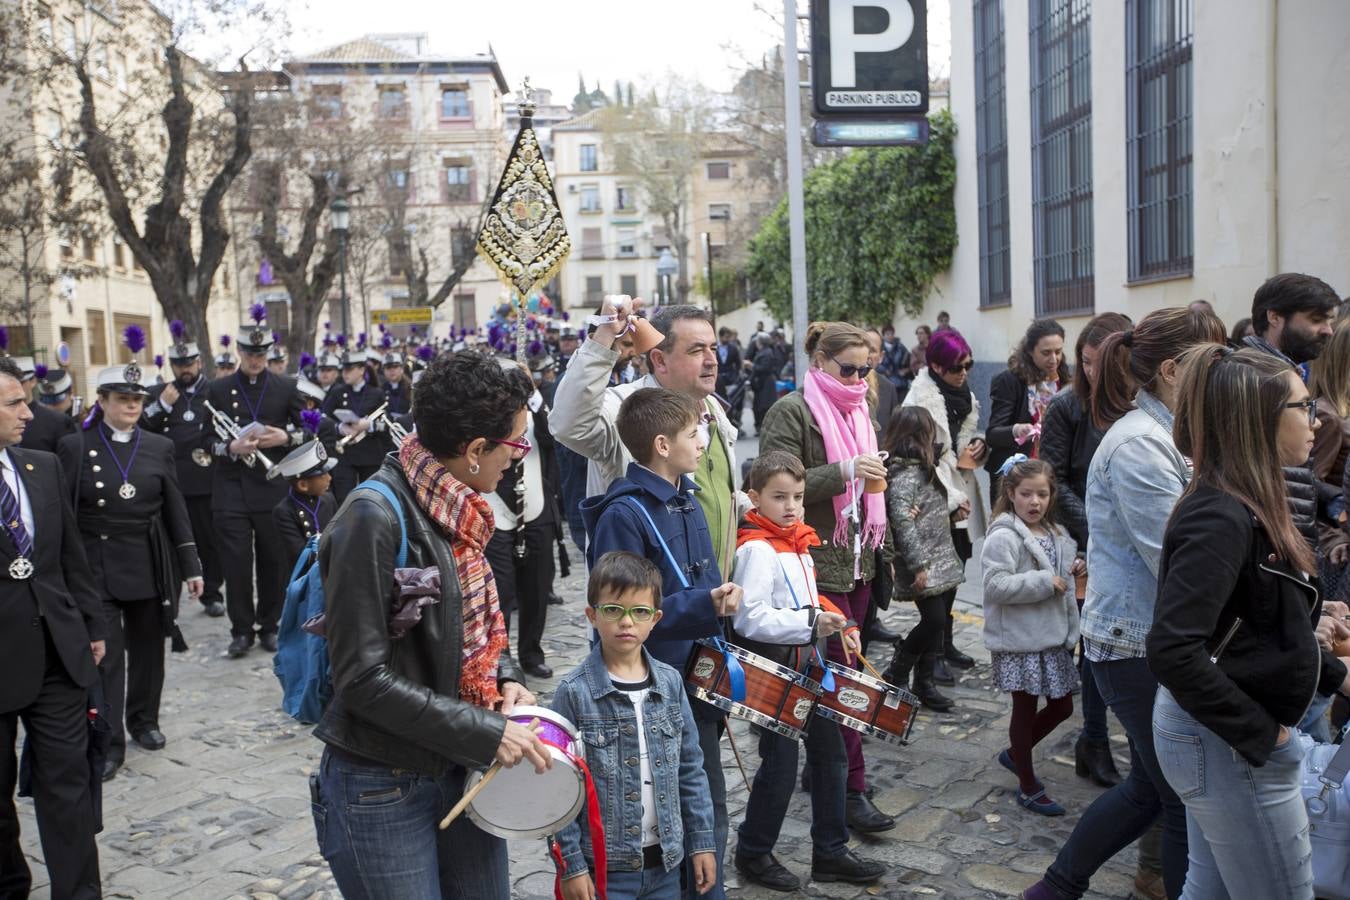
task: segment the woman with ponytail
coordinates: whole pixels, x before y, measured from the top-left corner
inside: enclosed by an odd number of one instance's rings
[[[805,520],[822,537],[824,544],[811,548],[819,590],[858,626],[866,620],[877,566],[890,564],[887,514],[884,491],[868,492],[866,483],[886,482],[886,465],[878,453],[876,426],[867,404],[869,348],[864,331],[843,322],[815,322],[806,330],[805,349],[811,362],[800,389],[779,400],[766,414],[760,436],[760,453],[782,449],[802,461],[806,467]],[[894,819],[878,810],[866,796],[866,776],[859,732],[845,729],[844,736],[849,762],[847,810],[848,825],[859,831],[880,831],[894,827]],[[858,662],[846,659],[841,641],[833,637],[829,642],[829,658],[856,667]]]
[[[1095,424],[1106,431],[1089,467],[1085,492],[1088,538],[1088,584],[1080,628],[1089,668],[1104,699],[1124,727],[1130,740],[1131,768],[1124,781],[1100,795],[1086,811],[1043,879],[1024,893],[1031,900],[1058,900],[1083,897],[1093,874],[1109,859],[1149,830],[1161,813],[1164,825],[1162,863],[1167,896],[1177,898],[1186,876],[1186,809],[1162,775],[1153,745],[1152,714],[1158,683],[1149,670],[1144,642],[1153,621],[1159,561],[1166,522],[1190,478],[1190,464],[1173,441],[1173,413],[1178,399],[1179,357],[1193,345],[1224,341],[1224,327],[1212,313],[1168,307],[1149,314],[1132,329],[1110,335],[1100,345],[1090,408]]]
[[[1185,801],[1190,858],[1183,898],[1313,898],[1313,864],[1307,811],[1300,786],[1302,760],[1311,741],[1295,728],[1313,696],[1350,692],[1347,664],[1319,645],[1313,630],[1322,606],[1315,580],[1315,557],[1290,515],[1282,466],[1301,465],[1312,452],[1318,405],[1289,361],[1255,349],[1232,350],[1216,344],[1194,348],[1183,357],[1174,431],[1178,449],[1194,461],[1194,475],[1167,526],[1159,568],[1159,592],[1147,644],[1147,662],[1160,683],[1152,719],[1153,739],[1164,778]]]

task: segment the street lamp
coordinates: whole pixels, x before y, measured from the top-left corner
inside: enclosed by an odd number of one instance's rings
[[[678,265],[673,255],[668,247],[662,249],[657,264],[656,269],[658,276],[661,280],[661,289],[662,305],[671,305],[670,290],[670,279],[678,270]]]
[[[347,237],[350,223],[350,207],[344,196],[338,196],[332,202],[330,209],[330,227],[338,234],[340,258],[340,282],[341,326],[343,335],[350,335],[350,327],[348,301],[345,282]]]

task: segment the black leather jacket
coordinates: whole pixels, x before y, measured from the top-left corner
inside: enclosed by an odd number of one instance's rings
[[[1211,487],[1200,486],[1183,496],[1174,510],[1164,538],[1153,624],[1147,639],[1148,666],[1161,684],[1169,689],[1181,707],[1258,767],[1264,764],[1275,745],[1281,725],[1293,727],[1302,719],[1315,694],[1336,692],[1347,675],[1345,665],[1318,645],[1314,630],[1322,605],[1316,586],[1280,556],[1256,519],[1240,501]],[[1210,661],[1231,630],[1232,634],[1216,663]]]
[[[326,631],[335,694],[314,733],[329,745],[367,759],[429,775],[441,775],[451,764],[482,769],[492,762],[507,721],[501,714],[458,700],[462,633],[462,597],[450,544],[417,505],[396,458],[390,454],[373,478],[389,486],[400,499],[408,534],[407,567],[439,567],[442,575],[442,602],[424,608],[422,621],[400,640],[388,638],[387,615],[399,542],[399,524],[386,499],[374,491],[354,491],[324,531],[318,551],[326,597]],[[499,681],[525,682],[514,660],[504,652],[499,663]]]
[[[1040,457],[1054,469],[1058,489],[1055,504],[1056,519],[1066,528],[1077,543],[1080,551],[1086,552],[1088,536],[1085,502],[1087,477],[1092,458],[1104,435],[1103,431],[1098,429],[1071,388],[1060,392],[1052,401],[1046,411],[1042,425]]]

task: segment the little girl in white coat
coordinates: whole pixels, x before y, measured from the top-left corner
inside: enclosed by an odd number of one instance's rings
[[[1076,556],[1076,542],[1054,520],[1055,483],[1053,471],[1047,463],[1016,454],[1000,469],[1002,493],[996,503],[982,553],[984,585],[984,641],[991,653],[994,684],[1012,694],[1013,706],[1009,727],[1010,747],[998,754],[998,762],[1019,777],[1018,803],[1039,815],[1062,816],[1066,810],[1047,795],[1044,785],[1035,777],[1031,749],[1072,714],[1072,693],[1080,686],[1071,651],[1079,637],[1079,620],[1072,579],[1084,570],[1084,562]],[[1046,697],[1046,706],[1038,711],[1039,697]]]

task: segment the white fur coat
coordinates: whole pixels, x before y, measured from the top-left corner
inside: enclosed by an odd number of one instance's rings
[[[983,536],[987,519],[982,491],[974,472],[961,470],[957,467],[958,453],[974,439],[984,437],[977,431],[980,407],[978,399],[972,396],[972,409],[960,425],[954,440],[950,432],[945,400],[934,381],[930,370],[926,368],[916,376],[901,406],[920,406],[928,411],[936,423],[936,440],[943,445],[943,453],[938,461],[937,474],[947,491],[949,511],[954,512],[963,501],[970,500],[969,536],[973,540]]]

